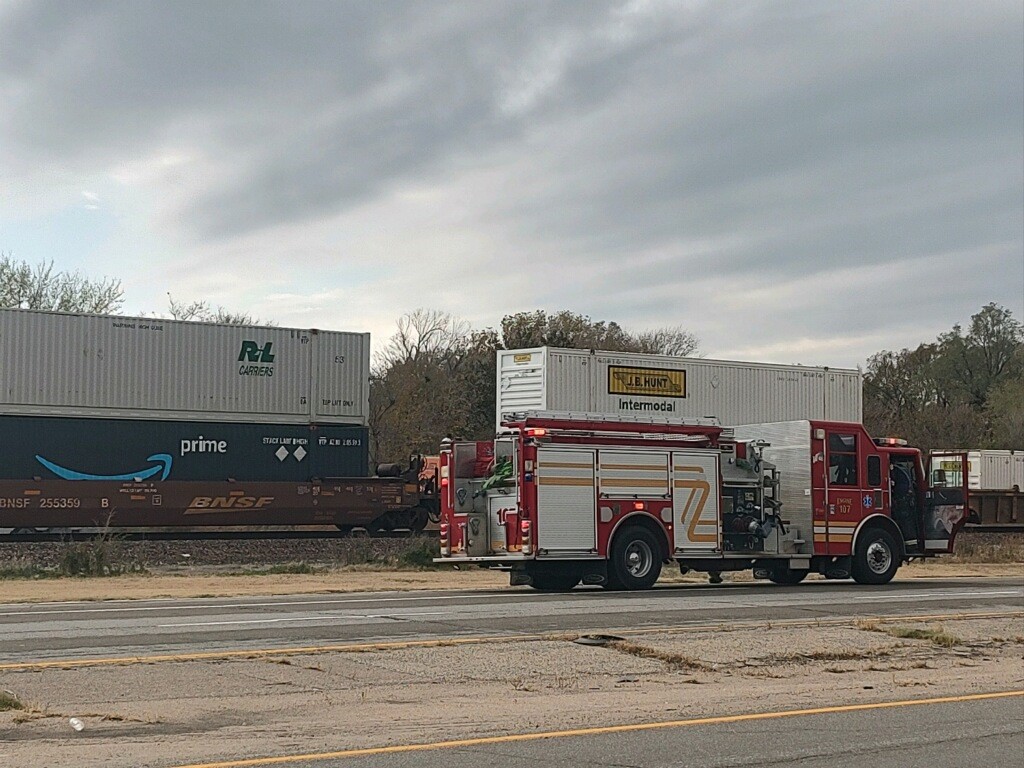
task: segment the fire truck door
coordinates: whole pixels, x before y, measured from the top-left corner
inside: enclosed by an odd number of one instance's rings
[[[961,528],[966,519],[969,502],[968,481],[968,461],[966,453],[934,453],[929,456],[928,479],[929,486],[922,512],[925,550],[933,552],[952,552],[956,532]]]
[[[865,513],[865,507],[874,508],[874,493],[864,487],[866,482],[862,475],[857,433],[830,429],[827,436],[826,495],[827,555],[850,555],[854,531]]]
[[[597,545],[596,517],[595,451],[546,447],[537,450],[537,548],[552,553],[594,553]]]
[[[672,456],[673,490],[674,545],[676,550],[686,552],[719,550],[721,530],[718,458],[717,454],[674,452]]]

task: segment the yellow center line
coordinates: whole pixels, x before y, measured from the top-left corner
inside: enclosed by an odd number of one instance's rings
[[[104,666],[260,658],[333,653],[399,650],[413,648],[450,647],[468,645],[571,640],[583,634],[616,634],[626,636],[636,636],[652,634],[679,634],[714,631],[732,631],[763,628],[791,628],[854,625],[860,622],[891,623],[913,621],[949,621],[1024,617],[1024,611],[910,615],[874,615],[813,619],[790,619],[658,627],[594,629],[586,632],[482,636],[368,643],[356,643],[310,646],[244,649],[188,653],[95,658],[61,659],[0,663],[0,672],[51,669],[65,669]]]
[[[632,724],[485,737],[428,743],[352,749],[329,752],[300,754],[182,765],[176,768],[241,768],[312,761],[449,749],[549,739],[637,732],[662,729],[746,722],[828,714],[835,714],[916,706],[967,702],[1024,696],[1024,689],[990,693],[848,705],[796,710],[791,710]]]

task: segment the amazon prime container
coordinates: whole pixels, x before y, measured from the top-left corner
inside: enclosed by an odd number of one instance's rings
[[[368,438],[365,426],[245,424],[226,422],[185,422],[179,421],[11,416],[0,416],[0,479],[15,480],[47,479],[90,480],[220,480],[305,482],[313,478],[367,476]]]
[[[369,334],[177,321],[148,318],[73,314],[4,309],[0,311],[0,414],[304,424],[345,424],[365,426],[367,422],[369,378]]]
[[[530,349],[500,350],[497,354],[497,422],[500,426],[502,414],[532,410],[588,412],[615,415],[680,417],[717,417],[723,425],[804,420],[862,421],[862,376],[857,370],[724,361],[641,354],[539,347]]]

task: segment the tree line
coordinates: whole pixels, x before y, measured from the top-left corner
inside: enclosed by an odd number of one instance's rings
[[[972,316],[967,326],[956,325],[932,341],[922,343],[915,348],[896,351],[882,350],[869,358],[864,383],[864,423],[872,435],[902,436],[912,445],[927,450],[937,448],[988,448],[1024,450],[1024,326],[1004,307],[991,303]]]
[[[434,453],[445,435],[484,440],[492,433],[496,392],[496,356],[497,350],[545,346],[688,356],[699,354],[699,339],[680,326],[633,333],[612,321],[596,320],[575,312],[526,311],[505,316],[498,327],[474,330],[468,322],[439,310],[419,309],[398,319],[396,332],[375,355],[371,373],[370,404],[371,453],[376,460],[393,460],[411,452]],[[919,448],[995,448],[1024,450],[1024,327],[1009,310],[994,303],[982,307],[964,328],[960,324],[913,349],[883,350],[868,358],[864,381],[864,424],[873,436],[900,436]],[[0,253],[0,306],[106,314],[119,314],[125,304],[120,279],[93,280],[79,273],[56,270],[52,261],[34,266]],[[259,325],[259,318],[200,301],[181,301],[169,296],[166,315],[176,319]]]

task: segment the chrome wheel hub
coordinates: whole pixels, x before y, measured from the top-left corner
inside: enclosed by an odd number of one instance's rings
[[[892,561],[892,555],[888,546],[884,543],[880,541],[874,541],[868,547],[866,553],[867,564],[871,571],[877,574],[884,574],[889,568]]]
[[[634,541],[628,545],[625,551],[626,566],[631,576],[638,578],[642,578],[648,574],[653,565],[653,554],[648,544],[643,541]]]

